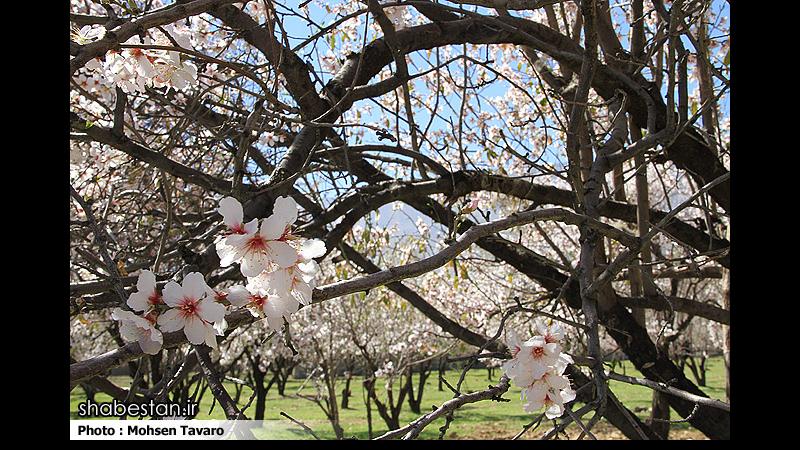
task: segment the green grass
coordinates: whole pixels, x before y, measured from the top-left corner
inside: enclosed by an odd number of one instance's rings
[[[518,432],[522,426],[531,421],[534,416],[523,411],[519,387],[513,386],[505,396],[511,402],[495,402],[487,401],[466,405],[458,410],[447,434],[446,438],[509,438]],[[294,396],[304,381],[291,379],[286,386],[286,397],[280,397],[275,386],[270,391],[267,398],[265,420],[269,421],[264,430],[260,430],[257,435],[274,439],[312,439],[307,433],[279,414],[283,411],[312,428],[319,437],[330,440],[335,437],[331,426],[316,403]],[[341,424],[347,437],[368,438],[366,415],[361,378],[355,377],[351,384],[352,395],[349,409],[340,410]],[[643,419],[648,416],[651,403],[652,390],[611,380],[610,387],[620,400],[630,409],[634,411]],[[724,399],[724,368],[721,356],[708,359],[707,386],[700,389],[713,398]],[[438,383],[435,371],[427,381],[422,404],[423,413],[451,398],[452,394],[445,386],[445,392],[438,391]],[[491,383],[496,383],[500,372],[496,369],[494,380],[488,381],[486,369],[471,370],[465,379],[462,390],[467,392],[485,389]],[[212,397],[209,391],[202,398],[197,419],[224,419],[224,414],[218,405],[211,411]],[[77,420],[77,404],[86,399],[82,388],[76,388],[70,394],[70,416]],[[384,433],[388,430],[372,404],[373,436]],[[421,438],[434,439],[438,438],[438,428],[445,423],[441,418],[426,428],[422,434]],[[614,371],[633,376],[641,376],[629,362],[618,363]],[[400,418],[401,424],[405,425],[419,416],[411,411],[405,403]],[[112,381],[126,388],[130,382],[130,377],[112,377]],[[452,370],[447,372],[446,378],[454,385],[457,381],[460,372]],[[245,387],[240,400],[241,407],[247,402],[252,392],[249,388]],[[678,431],[692,429],[686,422],[672,425],[672,430]],[[312,395],[315,389],[308,383],[300,393]],[[104,394],[97,394],[95,401],[111,401],[110,397]],[[550,426],[545,422],[537,432],[530,433],[531,438]],[[233,383],[226,383],[230,393],[234,392]],[[344,381],[338,383],[337,389],[340,393],[344,386]],[[680,417],[673,410],[671,418],[675,420]],[[248,412],[251,417],[255,409],[252,405]],[[687,367],[687,376],[694,381]],[[378,383],[379,393],[384,384]]]

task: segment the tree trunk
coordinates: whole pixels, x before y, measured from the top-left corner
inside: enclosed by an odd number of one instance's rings
[[[344,409],[349,409],[349,399],[352,394],[350,388],[352,377],[352,372],[348,371],[346,374],[345,385],[342,391],[341,408]]]
[[[432,371],[432,362],[419,365],[419,376],[416,393],[414,390],[412,376],[413,372],[410,367],[407,383],[407,387],[408,403],[411,411],[417,414],[421,414],[421,405],[424,391],[427,379]]]
[[[723,355],[725,370],[725,390],[726,400],[730,403],[730,326],[723,326]],[[730,275],[729,270],[723,268],[723,277],[722,281],[723,285],[723,308],[730,311]],[[726,238],[730,241],[730,224],[726,231]]]
[[[265,413],[265,402],[266,404],[267,391],[264,386],[265,372],[262,372],[256,362],[253,365],[253,373],[254,383],[256,391],[255,406],[254,420],[263,420]]]
[[[442,358],[439,365],[438,370],[438,391],[444,391],[443,380],[446,373],[447,367],[447,362],[446,358]]]
[[[367,417],[368,433],[368,437],[370,440],[373,439],[372,415],[371,396],[368,391],[372,388],[368,385],[372,382],[366,379],[362,382],[364,395],[364,400],[366,407]]]
[[[89,383],[88,383],[83,382],[79,383],[80,387],[84,390],[86,397],[86,399],[92,402],[95,402],[95,395],[97,391],[97,389]]]
[[[421,414],[420,405],[415,396],[413,384],[413,371],[411,366],[409,366],[407,375],[405,388],[408,392],[408,401],[409,407],[412,412],[416,414]]]

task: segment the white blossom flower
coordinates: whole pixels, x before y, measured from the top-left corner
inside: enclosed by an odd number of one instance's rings
[[[576,396],[575,392],[568,385],[566,388],[558,389],[554,388],[549,384],[543,381],[538,381],[525,390],[525,396],[528,401],[523,405],[523,409],[529,413],[534,413],[546,407],[545,414],[547,418],[552,419],[559,417],[564,413],[564,404],[574,400]]]
[[[144,311],[157,305],[164,303],[161,295],[158,291],[156,284],[156,278],[154,273],[149,270],[142,270],[137,281],[137,292],[132,293],[127,300],[127,305],[135,311]]]
[[[520,386],[527,386],[539,379],[548,371],[550,366],[554,365],[558,360],[560,349],[558,344],[546,342],[544,337],[540,336],[535,336],[518,346],[520,349],[512,359],[503,364],[503,370],[512,380],[516,384]]]
[[[181,61],[181,53],[174,51],[152,50],[133,47],[126,48],[120,52],[112,50],[107,53],[103,65],[106,77],[127,93],[137,92],[145,92],[147,86],[174,88],[180,90],[197,84],[197,67],[189,61]],[[171,29],[170,33],[182,47],[191,47],[191,43],[188,37]],[[128,45],[150,45],[152,41],[151,37],[146,37],[143,42],[138,36],[134,36],[124,43]],[[159,45],[173,45],[170,40],[164,36],[158,38],[155,43]]]
[[[269,131],[262,134],[259,140],[265,145],[270,147],[274,147],[278,143],[283,141],[282,136],[278,136],[273,132]]]
[[[233,306],[247,307],[254,317],[265,318],[270,328],[275,330],[279,330],[283,323],[283,318],[289,319],[290,315],[298,310],[299,304],[295,299],[287,295],[280,296],[262,289],[258,286],[249,283],[247,287],[237,285],[230,288],[227,299]]]
[[[103,66],[103,61],[101,58],[97,57],[98,58],[93,58],[86,62],[85,66],[84,64],[84,69],[85,69],[91,72],[100,70]]]
[[[131,65],[132,65],[138,75],[145,78],[152,78],[157,74],[153,63],[155,60],[155,56],[149,54],[149,52],[139,48],[128,48],[123,51],[123,54],[127,57],[126,62]],[[138,36],[134,36],[125,43],[129,45],[151,45],[150,39],[145,39],[143,44]]]
[[[227,234],[249,234],[255,232],[258,227],[258,219],[254,219],[246,224],[243,224],[243,209],[241,203],[233,197],[226,197],[220,200],[217,212],[223,216],[223,221],[228,228]]]
[[[178,90],[182,90],[197,83],[197,68],[191,61],[181,61],[179,52],[169,52],[168,59],[157,59],[154,63],[156,73],[152,80],[153,86],[157,88],[162,87],[174,88]]]
[[[168,33],[175,41],[178,45],[180,47],[188,49],[192,49],[193,47],[191,40],[191,33],[187,29],[180,30],[173,24],[169,24],[162,27],[161,28]],[[160,45],[173,45],[173,43],[165,36],[157,38],[156,43]]]
[[[261,226],[257,231],[240,235],[232,235],[226,238],[223,245],[217,245],[221,266],[225,267],[240,261],[242,274],[246,277],[255,277],[266,270],[271,271],[277,268],[286,268],[296,263],[298,257],[297,252],[287,241],[296,238],[290,234],[290,229],[297,217],[297,203],[290,197],[279,197],[275,202],[273,214],[261,221]]]
[[[325,254],[326,248],[323,241],[316,239],[311,239],[303,242],[300,246],[295,264],[284,269],[279,269],[269,273],[264,273],[251,279],[251,283],[261,289],[274,292],[278,295],[289,293],[301,304],[306,305],[311,304],[316,275],[319,271],[319,264],[313,259]]]
[[[104,67],[106,77],[128,94],[135,92],[145,92],[147,80],[145,76],[141,76],[139,67],[136,60],[132,60],[127,57],[126,52],[109,51],[106,56]]]
[[[123,310],[120,308],[115,308],[111,314],[112,319],[120,322],[119,327],[119,331],[122,338],[127,342],[138,342],[143,352],[150,355],[155,355],[160,351],[163,343],[163,338],[162,334],[155,326],[155,314],[149,314],[144,317],[138,316],[132,312]]]
[[[87,25],[77,30],[73,30],[70,37],[78,44],[83,45],[100,40],[105,36],[106,30],[104,26],[98,25]]]
[[[214,292],[207,285],[201,274],[193,271],[185,276],[182,285],[172,281],[165,286],[163,293],[164,302],[171,307],[157,319],[161,330],[167,332],[177,331],[183,329],[188,341],[195,345],[199,345],[205,342],[209,347],[216,348],[216,344],[214,323],[220,322],[224,319],[225,311],[224,306],[214,300]]]
[[[546,342],[551,343],[560,343],[566,333],[560,323],[551,319],[544,320],[540,318],[535,321],[536,332],[544,337]]]
[[[548,419],[558,417],[564,413],[564,403],[574,400],[575,394],[570,385],[569,379],[563,375],[568,365],[574,361],[570,356],[562,353],[559,342],[564,334],[561,326],[551,321],[537,321],[535,324],[538,334],[524,342],[520,342],[516,335],[512,331],[507,332],[507,342],[512,358],[502,365],[503,372],[518,386],[522,386],[521,398],[529,400],[522,406],[526,412],[536,412],[545,406]]]

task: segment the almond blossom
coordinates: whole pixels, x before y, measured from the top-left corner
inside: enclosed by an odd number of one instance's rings
[[[72,30],[71,39],[80,45],[85,45],[100,40],[105,36],[106,30],[104,26],[98,25],[86,25],[78,29]]]
[[[291,225],[297,220],[297,203],[290,197],[279,197],[275,202],[273,214],[261,221],[261,227],[255,231],[245,228],[246,234],[235,234],[228,237],[223,241],[218,242],[217,249],[221,266],[226,267],[235,262],[239,262],[242,274],[246,277],[255,277],[263,272],[291,266],[297,262],[297,251],[286,242],[296,238],[290,234]]]
[[[187,338],[192,344],[197,345],[204,343],[213,348],[217,346],[215,337],[216,333],[214,324],[224,321],[225,307],[214,300],[214,292],[207,285],[201,274],[193,271],[185,276],[182,285],[172,281],[165,286],[163,293],[164,302],[171,307],[158,318],[158,324],[163,332],[171,332],[183,329]]]
[[[146,92],[146,86],[174,88],[179,91],[197,84],[197,67],[189,61],[182,61],[180,53],[175,51],[146,49],[134,47],[118,51],[112,50],[107,53],[103,65],[106,77],[127,93],[140,92]],[[124,43],[130,46],[140,45],[144,46],[155,45],[169,46],[173,45],[170,39],[162,35],[154,41],[148,36],[143,40],[138,36],[134,36]],[[170,35],[183,47],[191,47],[191,43],[187,35],[169,28]]]
[[[284,317],[287,321],[292,313],[297,311],[299,306],[298,302],[292,297],[285,295],[277,295],[253,284],[248,284],[247,287],[237,285],[230,288],[227,298],[232,305],[242,307],[246,307],[254,317],[265,318],[270,328],[274,330],[279,330],[283,323]]]
[[[137,281],[137,292],[132,293],[127,300],[127,305],[135,311],[144,311],[164,303],[161,295],[158,291],[156,284],[156,278],[154,273],[148,270],[142,270]]]
[[[154,312],[143,317],[137,315],[132,312],[123,310],[120,308],[116,308],[112,311],[111,318],[120,322],[119,327],[119,331],[122,338],[127,342],[138,342],[143,352],[150,355],[155,355],[160,351],[163,343],[163,337],[161,332],[155,326],[156,321]]]
[[[547,418],[552,419],[559,417],[565,412],[564,404],[574,400],[576,396],[575,391],[568,386],[566,388],[558,389],[554,388],[547,383],[541,382],[537,382],[524,391],[528,401],[523,405],[523,409],[529,413],[534,413],[546,407],[545,414]]]
[[[549,319],[548,320],[536,319],[535,324],[537,333],[544,337],[546,342],[551,343],[560,343],[566,332],[559,322]]]
[[[312,299],[313,290],[316,284],[314,279],[319,271],[319,265],[314,259],[325,254],[326,248],[323,241],[316,239],[310,239],[301,244],[297,254],[297,259],[294,265],[268,273],[263,273],[257,277],[251,279],[252,283],[266,290],[270,290],[280,293],[290,293],[300,304],[309,305]]]
[[[189,61],[181,61],[180,54],[176,52],[169,52],[169,56],[166,58],[157,59],[154,64],[156,73],[152,80],[153,86],[157,88],[164,87],[182,90],[197,83],[197,67]]]
[[[570,385],[569,379],[563,374],[569,363],[573,362],[571,356],[561,353],[560,340],[563,336],[563,329],[551,320],[547,322],[537,321],[535,325],[538,334],[521,343],[514,332],[507,332],[507,341],[512,357],[502,365],[503,372],[518,386],[522,386],[521,398],[528,401],[522,406],[526,412],[535,412],[545,407],[545,413],[548,418],[555,418],[563,414],[565,403],[574,400],[575,394]]]
[[[134,52],[126,50],[122,52],[111,51],[107,54],[103,65],[105,76],[115,84],[127,94],[146,91],[147,79],[155,73],[155,69],[140,49],[131,49],[139,51]]]
[[[518,346],[520,348],[515,357],[503,364],[503,369],[516,384],[522,386],[530,385],[535,380],[539,379],[547,372],[549,367],[556,364],[560,353],[560,349],[557,343],[547,343],[544,337],[540,336],[535,336]]]
[[[223,221],[227,228],[226,234],[249,234],[255,232],[258,227],[258,219],[254,219],[246,224],[243,224],[243,209],[241,203],[233,197],[226,197],[220,200],[219,205],[216,211],[223,216]]]

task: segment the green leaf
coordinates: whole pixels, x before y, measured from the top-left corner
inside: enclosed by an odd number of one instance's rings
[[[729,48],[723,60],[723,62],[726,66],[730,66],[730,50]]]

